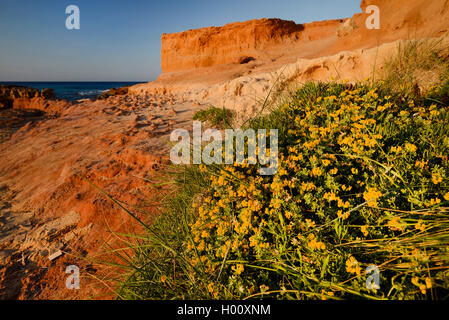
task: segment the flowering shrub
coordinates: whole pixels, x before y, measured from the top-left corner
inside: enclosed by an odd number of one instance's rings
[[[449,109],[433,95],[431,99],[407,100],[400,96],[388,96],[381,87],[309,83],[302,87],[291,100],[267,116],[256,119],[249,124],[250,128],[279,129],[279,168],[275,176],[259,176],[257,165],[192,166],[179,176],[180,193],[169,205],[168,213],[160,216],[151,228],[150,235],[139,243],[132,274],[123,287],[132,298],[195,298],[238,299],[252,297],[270,297],[282,299],[340,299],[357,298],[380,299],[443,299],[449,292],[449,163]],[[367,266],[377,266],[380,272],[380,286],[367,289]]]
[[[192,204],[198,217],[189,225],[193,240],[186,240],[185,245],[189,262],[211,276],[207,289],[214,298],[224,297],[242,298],[254,295],[272,295],[278,298],[346,298],[352,296],[379,298],[415,298],[435,294],[435,288],[447,288],[449,253],[447,231],[443,232],[448,226],[447,206],[449,199],[448,177],[449,133],[447,109],[435,104],[428,106],[411,101],[398,103],[392,97],[381,94],[379,89],[364,86],[348,89],[341,85],[322,85],[310,84],[299,91],[294,100],[269,117],[279,117],[276,122],[282,126],[279,172],[273,177],[259,177],[255,166],[245,165],[199,168],[210,175],[210,189]],[[371,264],[380,268],[381,285],[379,290],[367,289],[365,283],[367,276],[364,271]]]

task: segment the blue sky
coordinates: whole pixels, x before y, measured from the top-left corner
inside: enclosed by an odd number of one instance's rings
[[[348,17],[359,11],[360,0],[180,0],[38,0],[0,0],[0,81],[148,81],[156,79],[161,72],[160,63],[160,38],[162,33],[169,33],[210,26],[219,26],[231,22],[262,18],[279,18],[299,23]],[[65,27],[66,7],[73,4],[80,7],[81,29],[69,31]]]

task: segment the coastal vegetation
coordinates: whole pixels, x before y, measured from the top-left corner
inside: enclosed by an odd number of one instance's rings
[[[209,108],[202,110],[196,112],[193,117],[193,120],[199,120],[197,121],[207,122],[213,127],[222,129],[228,126],[232,125],[235,115],[235,114],[232,110],[224,108],[221,109],[213,106],[210,106]]]
[[[258,174],[258,165],[194,165],[174,168],[170,174],[175,191],[165,204],[163,213],[141,234],[128,234],[130,241],[120,250],[114,251],[127,275],[119,285],[116,296],[121,299],[236,299],[261,298],[296,299],[447,299],[449,294],[449,113],[448,105],[449,88],[447,51],[428,43],[410,42],[386,63],[381,79],[370,79],[363,83],[329,82],[309,82],[297,90],[269,114],[255,118],[247,123],[248,128],[279,129],[279,166],[276,175],[263,177]],[[379,282],[370,286],[366,282],[372,269],[378,270]],[[422,77],[429,70],[433,71],[431,84],[421,85]],[[205,111],[218,119],[219,111]]]

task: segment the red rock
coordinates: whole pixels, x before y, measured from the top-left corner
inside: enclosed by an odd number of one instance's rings
[[[301,41],[309,41],[327,38],[334,36],[337,29],[343,22],[343,20],[334,20],[304,24],[297,24],[292,21],[286,21],[278,19],[262,19],[243,22],[236,22],[220,27],[211,27],[170,34],[162,34],[162,68],[164,73],[211,66],[223,64],[240,63],[247,57],[254,59],[263,59],[274,56],[280,48],[284,49],[287,45]]]
[[[412,0],[408,1],[374,0],[362,0],[360,7],[362,11],[347,19],[322,21],[302,24],[276,19],[263,19],[231,23],[221,27],[210,27],[169,34],[162,34],[161,62],[163,73],[159,79],[169,83],[174,83],[187,78],[191,81],[197,77],[203,82],[208,79],[228,80],[252,71],[231,66],[239,64],[261,66],[268,70],[270,65],[281,64],[293,63],[299,58],[314,58],[335,54],[343,50],[350,50],[372,48],[384,43],[402,39],[438,37],[449,31],[449,3],[445,0]],[[377,5],[380,10],[380,30],[367,30],[365,23],[370,14],[365,13],[368,5]],[[214,71],[210,70],[196,74],[192,70],[215,67]],[[228,76],[222,77],[226,72],[230,72]]]

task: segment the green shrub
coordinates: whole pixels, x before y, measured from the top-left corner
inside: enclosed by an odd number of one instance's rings
[[[124,299],[236,299],[249,298],[312,299],[447,299],[449,295],[449,135],[449,74],[447,49],[438,40],[407,41],[398,48],[398,53],[386,61],[379,83],[350,85],[334,83],[308,83],[270,113],[245,122],[250,129],[279,129],[279,170],[274,176],[260,177],[257,165],[189,166],[176,168],[172,181],[176,187],[164,207],[164,213],[141,235],[130,235],[137,240],[123,248],[134,252],[133,256],[122,256],[128,273],[117,296]],[[223,128],[230,126],[234,113],[228,110],[211,107],[195,114],[194,120],[209,121],[212,126]],[[376,265],[380,271],[380,289],[367,289],[365,269]]]
[[[126,298],[187,299],[239,299],[251,297],[269,297],[281,299],[444,299],[449,294],[449,163],[449,114],[447,106],[437,103],[427,106],[420,100],[394,98],[384,95],[387,88],[361,85],[348,89],[342,84],[309,83],[302,87],[289,103],[284,104],[270,114],[250,121],[251,128],[279,128],[279,170],[275,176],[259,177],[257,165],[213,166],[191,166],[181,169],[176,175],[177,193],[167,204],[165,212],[150,228],[147,235],[140,236],[131,265],[132,272],[123,286],[119,296]],[[365,288],[366,267],[374,265],[380,269],[380,290]]]
[[[193,115],[193,120],[205,121],[209,122],[211,126],[221,129],[222,128],[230,127],[232,125],[234,118],[234,112],[231,110],[225,108],[221,109],[213,106],[211,106],[207,109],[198,111]]]

